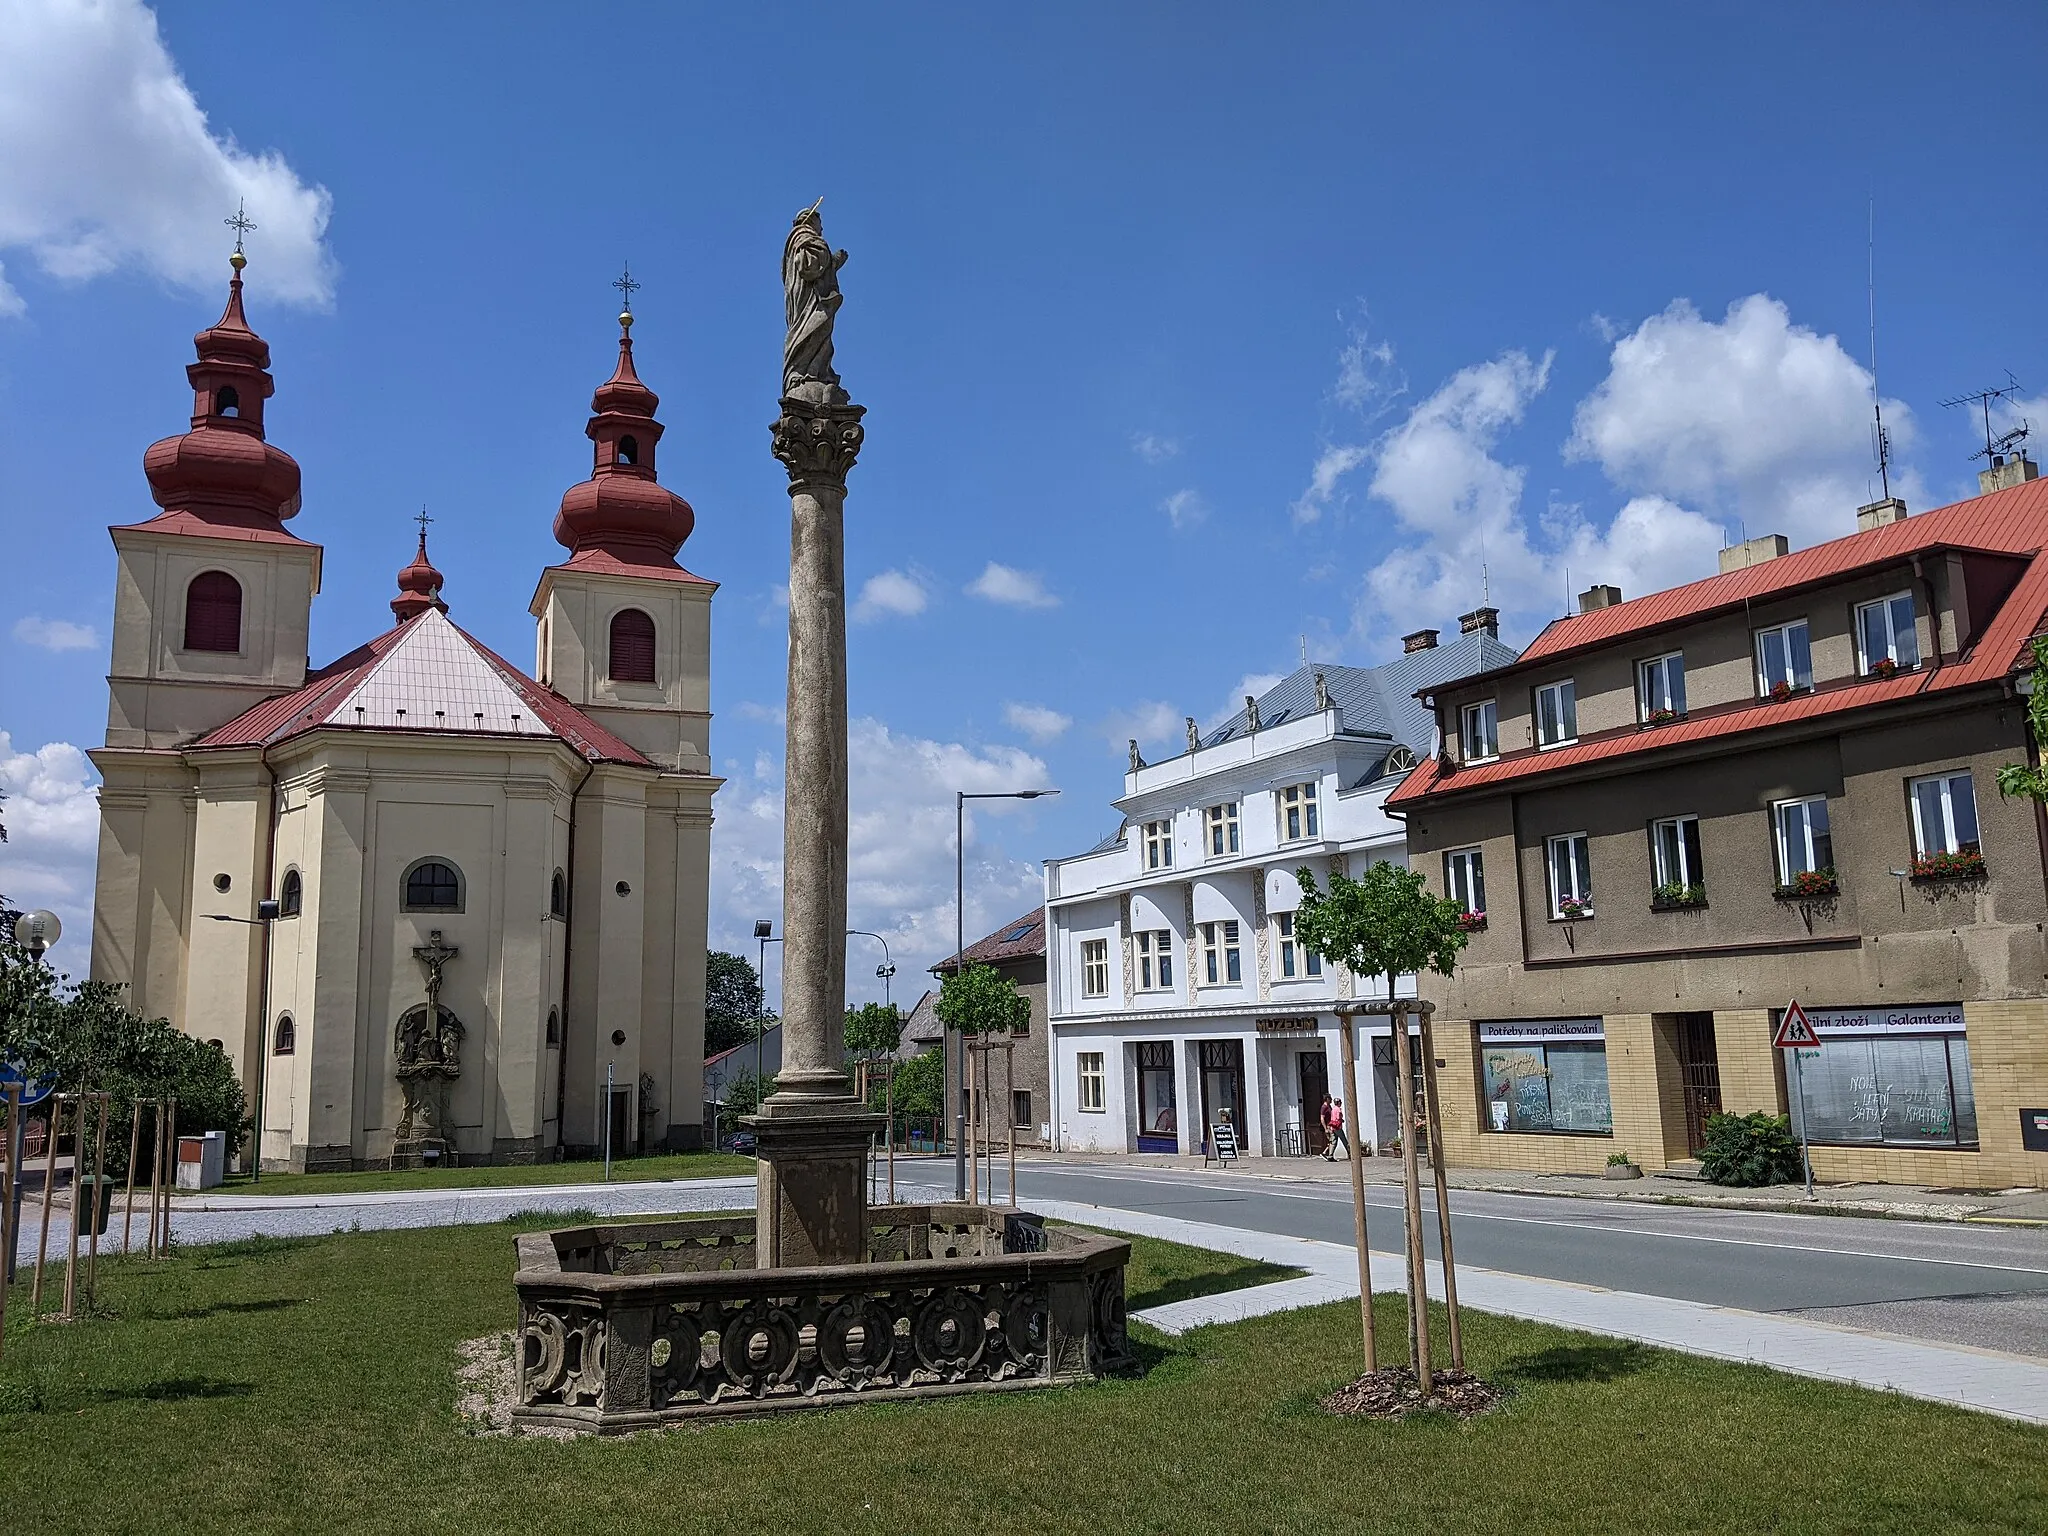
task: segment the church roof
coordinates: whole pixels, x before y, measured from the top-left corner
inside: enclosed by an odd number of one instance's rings
[[[585,759],[653,767],[652,761],[547,688],[525,676],[451,622],[439,608],[428,607],[367,644],[310,675],[303,686],[259,704],[200,738],[195,749],[272,745],[318,729],[351,729],[443,735],[558,738]]]

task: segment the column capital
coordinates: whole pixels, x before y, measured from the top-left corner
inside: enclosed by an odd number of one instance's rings
[[[866,409],[859,405],[822,403],[785,395],[781,400],[782,414],[771,425],[772,453],[785,464],[792,491],[829,488],[844,491],[846,473],[852,468],[865,436],[861,421]]]

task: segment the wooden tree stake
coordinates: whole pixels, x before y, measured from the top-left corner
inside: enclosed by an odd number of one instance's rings
[[[1355,1021],[1351,1015],[1340,1015],[1342,1069],[1347,1108],[1346,1114],[1347,1148],[1353,1207],[1355,1241],[1360,1289],[1365,1369],[1369,1375],[1378,1370],[1371,1282],[1363,1169],[1357,1123],[1357,1079],[1354,1037]]]
[[[1406,1238],[1409,1284],[1409,1328],[1412,1360],[1421,1392],[1426,1397],[1434,1387],[1430,1368],[1425,1255],[1422,1231],[1419,1166],[1416,1146],[1413,1080],[1414,1061],[1405,1003],[1395,1001],[1390,1015],[1395,1039],[1399,1085],[1397,1099],[1402,1137]]]
[[[1453,1371],[1464,1371],[1460,1312],[1457,1298],[1451,1215],[1443,1143],[1439,1091],[1430,1012],[1421,1010],[1419,1021],[1425,1097],[1425,1110],[1439,1222],[1451,1365]]]

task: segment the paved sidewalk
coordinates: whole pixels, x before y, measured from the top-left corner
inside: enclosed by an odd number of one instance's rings
[[[1990,1351],[1705,1304],[1511,1275],[1460,1264],[1458,1278],[1461,1303],[1473,1309],[1736,1362],[1963,1407],[2029,1423],[2048,1424],[2048,1363]],[[1065,1201],[1033,1201],[1045,1215],[1307,1269],[1307,1277],[1146,1309],[1132,1315],[1168,1333],[1358,1296],[1355,1251],[1345,1246]],[[1399,1257],[1375,1253],[1372,1277],[1375,1293],[1406,1291]],[[1432,1261],[1427,1276],[1433,1295],[1442,1297],[1442,1267]]]
[[[1446,1175],[1452,1189],[1696,1205],[1719,1208],[1944,1221],[1975,1221],[2048,1226],[2048,1189],[1963,1190],[1925,1186],[1865,1184],[1816,1185],[1816,1200],[1807,1201],[1802,1185],[1780,1185],[1757,1189],[1732,1189],[1678,1176],[1651,1175],[1629,1180],[1607,1180],[1596,1175],[1528,1174],[1508,1170],[1451,1168]],[[1238,1159],[1225,1170],[1231,1177],[1339,1183],[1349,1180],[1345,1163],[1312,1156]],[[1112,1160],[1132,1168],[1202,1170],[1206,1164],[1200,1157],[1157,1154],[1123,1154]],[[1402,1177],[1399,1157],[1375,1156],[1364,1160],[1365,1179],[1371,1184],[1398,1184]],[[1019,1155],[1019,1164],[1064,1163],[1099,1165],[1108,1159],[1101,1153],[1036,1153]]]

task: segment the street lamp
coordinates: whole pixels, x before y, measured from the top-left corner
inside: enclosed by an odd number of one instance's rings
[[[212,920],[256,926],[263,930],[263,973],[259,1010],[258,1052],[255,1065],[256,1095],[254,1119],[254,1143],[251,1162],[251,1183],[260,1183],[261,1139],[264,1132],[264,1093],[268,1071],[268,1020],[271,961],[273,948],[271,926],[281,914],[278,900],[264,899],[257,902],[257,915],[254,919],[221,914],[207,914]]]
[[[964,969],[964,805],[967,800],[1009,799],[1028,800],[1057,795],[1061,792],[1055,788],[1008,792],[969,793],[956,791],[956,949],[952,964],[956,975]],[[968,1089],[967,1054],[963,1038],[957,1057],[956,1085],[955,1200],[966,1200],[966,1098]]]
[[[759,956],[757,978],[763,993],[761,1005],[762,1017],[756,1019],[757,1068],[756,1073],[757,1113],[760,1098],[766,1098],[764,1077],[765,1067],[765,953],[767,944],[771,942],[779,943],[783,940],[773,934],[773,920],[757,920],[754,924],[754,937],[758,940]]]
[[[890,1003],[889,979],[895,974],[895,970],[886,938],[878,933],[865,930],[847,930],[847,937],[860,936],[874,938],[882,945],[884,952],[884,963],[875,970],[876,977],[885,981],[885,1005]]]

